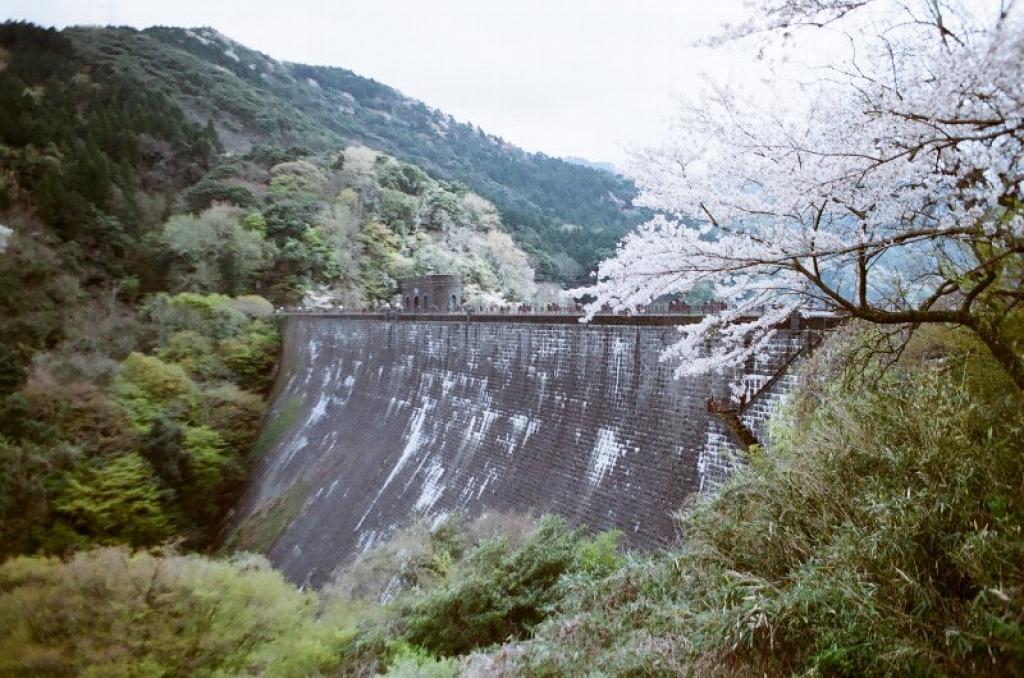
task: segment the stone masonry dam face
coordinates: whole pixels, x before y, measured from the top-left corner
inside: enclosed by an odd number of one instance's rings
[[[487,510],[559,514],[596,530],[618,528],[628,546],[652,548],[675,538],[673,514],[691,494],[719,483],[737,460],[728,430],[707,410],[707,398],[727,399],[729,383],[741,382],[752,392],[770,383],[742,418],[763,441],[766,421],[792,383],[792,374],[770,381],[771,376],[800,348],[803,332],[780,330],[768,357],[731,376],[672,378],[673,365],[658,360],[663,349],[679,337],[676,327],[638,324],[602,325],[556,322],[420,320],[292,315],[284,323],[284,353],[271,407],[257,451],[262,457],[231,520],[235,546],[262,550],[296,584],[319,586],[330,580],[333,571],[416,518],[436,520],[459,510],[471,516]]]

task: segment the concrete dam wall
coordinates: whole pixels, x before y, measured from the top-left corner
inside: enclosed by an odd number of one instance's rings
[[[727,399],[729,383],[739,379],[752,393],[767,385],[741,418],[764,440],[764,423],[791,384],[792,375],[778,373],[806,342],[807,331],[781,330],[769,357],[732,377],[672,379],[672,365],[658,361],[662,349],[677,337],[676,327],[653,324],[584,325],[574,322],[527,322],[513,318],[479,322],[292,315],[285,320],[283,357],[271,408],[257,452],[263,455],[232,520],[234,546],[263,551],[294,582],[317,587],[330,579],[333,570],[415,518],[435,519],[459,510],[471,515],[487,510],[553,512],[596,529],[619,528],[632,546],[655,546],[675,538],[672,514],[691,494],[719,483],[736,461],[731,434],[706,405],[709,398]]]

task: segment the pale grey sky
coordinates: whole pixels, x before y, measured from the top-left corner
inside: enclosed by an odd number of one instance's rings
[[[742,58],[691,46],[693,41],[716,31],[723,22],[741,17],[741,0],[270,0],[221,1],[210,0],[4,0],[3,18],[24,19],[49,26],[84,24],[211,26],[241,43],[282,60],[344,67],[382,82],[531,151],[620,163],[627,147],[655,143],[663,136],[675,95],[696,87],[701,71],[720,70],[727,61],[734,70]]]

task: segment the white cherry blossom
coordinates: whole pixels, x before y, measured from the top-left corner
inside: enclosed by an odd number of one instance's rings
[[[633,169],[643,203],[661,214],[623,239],[615,256],[600,265],[594,285],[581,291],[595,295],[591,315],[605,305],[630,310],[664,294],[682,294],[707,285],[729,308],[682,329],[682,339],[663,355],[678,362],[678,374],[731,369],[759,353],[781,321],[808,303],[881,324],[949,322],[973,329],[1023,388],[1024,363],[999,330],[1002,319],[1024,301],[1020,280],[1024,253],[1021,184],[1024,171],[1024,13],[1017,4],[873,0],[773,0],[743,25],[728,30],[726,38],[765,41],[764,35],[777,36],[775,95],[768,98],[728,83],[710,83],[701,97],[681,106],[673,135],[662,146],[636,153]],[[805,34],[833,41],[830,63],[820,66],[792,61]],[[701,349],[716,337],[713,356]],[[770,310],[751,319],[762,305]]]

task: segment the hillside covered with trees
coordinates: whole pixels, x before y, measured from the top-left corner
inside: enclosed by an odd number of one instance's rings
[[[245,154],[255,145],[300,146],[317,152],[358,143],[416,165],[437,178],[462,183],[495,204],[519,244],[532,256],[542,279],[574,280],[612,252],[624,232],[644,219],[646,212],[631,207],[635,192],[632,182],[614,174],[539,154],[530,154],[474,126],[457,120],[382,84],[340,68],[283,63],[241,45],[211,29],[152,28],[141,31],[125,28],[91,28],[73,28],[63,32],[90,67],[106,69],[177,104],[189,119],[203,127],[210,125],[228,151]]]
[[[0,410],[0,555],[28,552],[60,553],[94,544],[154,545],[175,538],[196,549],[208,546],[243,483],[279,352],[272,305],[326,300],[353,308],[390,303],[402,275],[457,272],[465,280],[467,303],[493,304],[532,299],[538,291],[528,256],[511,240],[494,205],[461,185],[433,178],[421,169],[359,145],[315,152],[306,148],[257,145],[244,154],[226,154],[216,128],[193,122],[169,95],[140,85],[133,75],[88,57],[65,33],[10,22],[0,26]]]

